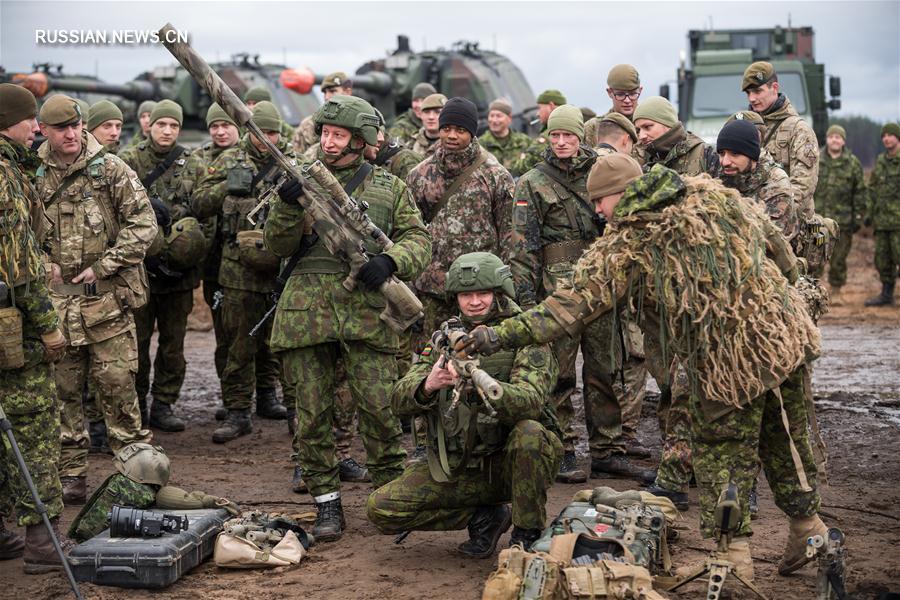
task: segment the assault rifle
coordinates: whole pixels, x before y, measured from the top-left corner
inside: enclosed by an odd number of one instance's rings
[[[337,196],[329,179],[335,179],[322,164],[314,165],[301,170],[273,144],[252,119],[252,112],[194,50],[186,43],[177,40],[179,36],[171,24],[167,24],[157,32],[164,45],[177,60],[239,126],[244,127],[267,147],[269,153],[284,172],[302,183],[305,191],[298,199],[314,230],[330,253],[350,263],[350,273],[343,283],[346,290],[354,290],[359,269],[368,261],[365,248],[365,241],[372,240],[385,252],[394,244],[369,218],[365,211],[368,206],[351,198],[345,193]],[[424,315],[422,304],[411,290],[394,275],[378,287],[386,302],[386,307],[379,317],[396,332],[402,333]]]
[[[459,404],[462,392],[472,389],[478,394],[488,414],[493,417],[497,414],[490,401],[499,400],[503,394],[502,386],[491,376],[480,368],[480,359],[460,356],[453,351],[454,346],[459,338],[466,336],[467,332],[458,318],[454,317],[442,323],[440,329],[433,334],[431,340],[432,346],[441,353],[440,365],[452,364],[460,378],[453,391],[451,406],[447,410],[448,415],[454,411]]]

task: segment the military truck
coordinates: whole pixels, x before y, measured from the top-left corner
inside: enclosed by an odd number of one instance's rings
[[[840,78],[831,76],[829,80],[829,89],[832,100],[825,100],[825,65],[816,62],[814,54],[814,30],[810,27],[776,27],[771,29],[712,30],[690,30],[688,34],[689,64],[685,66],[685,54],[682,55],[677,81],[679,118],[686,128],[710,143],[715,143],[720,128],[731,114],[748,108],[746,96],[741,90],[742,75],[746,67],[754,61],[764,60],[772,63],[776,69],[781,91],[789,98],[799,114],[811,125],[820,141],[824,141],[828,120],[828,110],[839,110]],[[660,95],[669,98],[669,85],[665,84],[660,87]]]
[[[489,104],[497,98],[504,97],[509,100],[513,108],[513,129],[524,132],[536,115],[536,97],[520,69],[508,58],[495,52],[480,49],[477,42],[461,41],[454,43],[450,50],[442,49],[413,52],[407,36],[399,34],[397,48],[386,57],[367,62],[358,68],[353,78],[354,94],[364,98],[379,109],[389,123],[410,107],[413,88],[420,82],[429,82],[440,92],[448,96],[463,96],[473,101],[478,108],[480,117],[480,130],[485,128]],[[324,76],[316,75],[316,82],[320,83]]]
[[[66,93],[93,103],[104,98],[112,100],[123,110],[127,135],[123,135],[123,140],[133,134],[137,125],[136,109],[143,100],[172,99],[182,106],[184,114],[183,134],[179,141],[187,145],[199,144],[208,137],[205,124],[206,113],[212,101],[200,85],[194,81],[180,65],[161,66],[139,75],[133,80],[124,84],[110,84],[90,76],[66,74],[61,65],[35,64],[31,73],[0,73],[0,80],[17,83],[30,89],[40,101],[54,92]],[[258,56],[241,53],[232,56],[231,60],[215,63],[211,65],[229,86],[241,97],[250,87],[261,86],[268,88],[281,116],[289,123],[295,126],[305,117],[313,113],[320,104],[316,95],[308,93],[313,87],[314,74],[306,69],[289,69],[283,65],[260,63]]]

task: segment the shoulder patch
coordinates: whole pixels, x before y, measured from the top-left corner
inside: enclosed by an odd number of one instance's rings
[[[207,170],[207,173],[211,175],[212,174],[216,172],[216,168],[213,166],[209,166]]]
[[[546,363],[546,358],[545,354],[541,349],[537,348],[531,348],[528,352],[528,358],[530,363],[535,366],[540,367],[544,366]]]
[[[420,353],[420,356],[427,357],[431,355],[433,351],[433,347],[429,342],[423,349]]]

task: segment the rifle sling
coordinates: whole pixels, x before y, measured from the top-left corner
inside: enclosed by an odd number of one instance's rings
[[[488,158],[488,152],[483,148],[479,148],[480,154],[473,162],[456,177],[445,191],[438,203],[432,209],[432,218],[438,214],[447,203],[452,196],[457,193],[459,189],[469,178]]]
[[[150,186],[170,168],[175,162],[186,150],[185,148],[177,144],[168,154],[163,161],[159,163],[156,167],[141,180],[141,182],[145,188],[149,190]]]
[[[267,177],[272,171],[275,168],[276,164],[274,157],[270,157],[267,161],[257,172],[253,177],[251,181],[251,189],[256,190],[257,185]]]
[[[383,166],[404,148],[400,144],[392,142],[383,148],[378,154],[373,162],[378,166]]]

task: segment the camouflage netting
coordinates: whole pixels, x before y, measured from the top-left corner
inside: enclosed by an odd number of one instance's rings
[[[773,261],[766,259],[765,235],[759,219],[765,217],[761,207],[741,200],[738,194],[705,175],[680,179],[672,170],[656,169],[628,187],[616,211],[615,224],[588,250],[576,266],[575,283],[587,295],[589,305],[615,303],[611,295],[632,297],[640,311],[657,310],[660,327],[659,336],[665,362],[676,354],[687,368],[693,391],[713,401],[739,407],[778,384],[795,368],[818,355],[820,335],[805,309],[801,295],[788,282]]]

